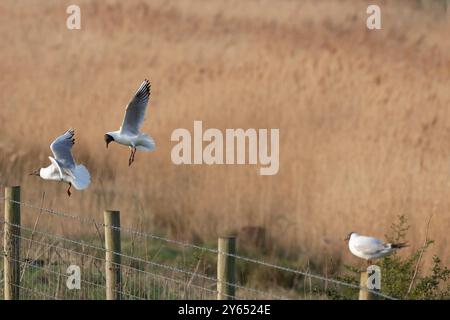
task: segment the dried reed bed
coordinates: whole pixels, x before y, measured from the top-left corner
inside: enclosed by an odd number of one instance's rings
[[[0,184],[22,184],[23,199],[39,204],[42,192],[46,192],[45,206],[99,219],[104,208],[114,208],[123,211],[123,224],[186,239],[214,241],[217,234],[250,226],[265,226],[274,246],[295,257],[306,255],[319,262],[330,256],[352,260],[342,240],[347,232],[354,230],[382,237],[397,215],[406,214],[412,226],[410,238],[413,248],[422,244],[427,216],[434,213],[430,233],[437,242],[434,249],[449,264],[450,188],[450,95],[449,20],[439,13],[419,10],[409,1],[383,2],[383,31],[369,32],[365,27],[367,1],[252,1],[132,1],[125,3],[114,0],[98,2],[80,1],[82,12],[82,31],[69,31],[65,27],[67,1],[19,2],[7,0],[0,3],[1,24],[0,77]],[[174,166],[170,160],[170,134],[176,127],[192,128],[193,120],[203,120],[205,126],[220,128],[281,128],[280,171],[275,177],[259,176],[257,168],[250,166]],[[106,151],[102,134],[119,126],[125,105],[140,82],[148,76],[153,83],[149,113],[145,128],[157,141],[157,151],[151,154],[138,153],[134,167],[127,168],[128,150],[116,145]],[[67,198],[64,185],[46,183],[25,174],[46,164],[51,140],[69,127],[76,128],[77,142],[74,151],[78,162],[86,162],[93,175],[93,183],[90,189]],[[53,225],[52,227],[76,234],[83,231],[69,225]]]

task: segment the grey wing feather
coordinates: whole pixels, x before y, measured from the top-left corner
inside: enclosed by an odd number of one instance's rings
[[[53,153],[55,159],[65,168],[72,168],[76,165],[72,155],[71,151],[75,141],[74,138],[74,130],[70,129],[65,133],[54,140],[50,147]]]
[[[356,249],[361,252],[367,254],[373,254],[385,249],[385,245],[379,240],[374,238],[361,236],[358,238],[358,242],[359,243],[355,244],[355,249]]]
[[[147,107],[150,95],[150,90],[151,86],[149,81],[146,79],[141,85],[133,98],[129,103],[126,108],[125,116],[122,125],[120,129],[121,133],[133,135],[138,135],[145,118],[145,114]]]

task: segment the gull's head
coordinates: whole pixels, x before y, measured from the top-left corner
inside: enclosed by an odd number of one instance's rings
[[[39,176],[40,176],[40,170],[42,169],[39,169],[35,170],[28,175]]]
[[[347,241],[349,241],[350,240],[352,235],[357,233],[353,232],[350,232],[344,240]]]
[[[114,142],[114,138],[111,135],[107,134],[106,135],[105,133],[104,138],[106,144],[106,148],[108,148],[109,142],[110,144],[113,140]]]

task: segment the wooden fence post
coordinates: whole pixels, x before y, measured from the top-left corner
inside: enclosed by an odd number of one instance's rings
[[[218,252],[217,277],[218,283],[217,281],[218,300],[235,300],[235,276],[236,272],[235,263],[235,257],[227,255],[226,254],[236,254],[236,240],[234,236],[230,236],[228,237],[220,237],[218,240]]]
[[[106,273],[106,296],[107,300],[121,300],[121,255],[120,257],[121,250],[120,227],[120,211],[104,211],[105,237],[106,259],[105,265]]]
[[[4,235],[4,300],[18,300],[20,292],[19,290],[20,272],[20,225],[21,221],[20,214],[20,187],[18,186],[5,188],[5,212]]]

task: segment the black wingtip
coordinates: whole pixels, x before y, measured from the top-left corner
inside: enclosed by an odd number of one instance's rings
[[[151,89],[151,84],[150,82],[146,77],[144,81],[145,83],[145,88],[148,95],[150,95]]]
[[[399,249],[402,248],[409,247],[409,244],[405,242],[401,243],[392,243],[391,246],[393,248]]]
[[[149,99],[149,97],[151,94],[151,84],[149,80],[145,78],[143,84],[142,82],[136,94],[136,97],[139,99]]]

